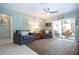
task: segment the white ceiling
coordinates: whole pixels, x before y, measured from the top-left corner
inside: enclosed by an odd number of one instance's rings
[[[27,14],[39,17],[44,18],[48,17],[49,15],[48,16],[46,13],[43,9],[46,8],[50,8],[55,11],[56,10],[59,12],[57,13],[50,14],[51,17],[52,16],[53,17],[57,15],[69,12],[79,10],[79,4],[77,3],[0,3],[0,8],[4,8],[8,9],[13,10]]]

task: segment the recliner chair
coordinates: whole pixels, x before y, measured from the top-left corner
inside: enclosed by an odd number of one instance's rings
[[[49,30],[48,34],[47,32],[46,34],[45,30],[41,31],[43,32],[43,37],[42,35],[43,39],[53,38],[52,37],[52,31]]]

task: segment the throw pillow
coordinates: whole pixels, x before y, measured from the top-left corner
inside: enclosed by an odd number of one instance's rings
[[[21,34],[23,36],[29,35],[29,32],[27,31],[22,31]]]

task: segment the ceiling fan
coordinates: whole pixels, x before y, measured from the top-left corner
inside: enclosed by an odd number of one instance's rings
[[[57,13],[59,11],[55,10],[56,11],[49,9],[51,8],[44,8],[43,10],[47,13]]]

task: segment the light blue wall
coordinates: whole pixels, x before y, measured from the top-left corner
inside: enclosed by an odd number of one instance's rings
[[[28,15],[18,12],[11,10],[4,9],[0,9],[0,15],[1,13],[4,14],[8,14],[12,16],[12,20],[13,24],[12,23],[13,27],[13,32],[17,30],[19,30],[28,29],[28,25],[27,27],[24,27],[23,22],[24,24],[23,20],[29,21],[28,20],[28,18],[33,19],[34,17],[37,21],[37,19],[43,19],[41,18],[36,17],[29,15]],[[41,24],[41,26],[42,26],[42,25]]]
[[[65,18],[70,18],[79,16],[79,11],[77,11],[68,13],[61,15]]]
[[[22,21],[24,17],[29,16],[27,15],[25,16],[25,15],[18,12],[17,12],[10,10],[4,9],[0,9],[0,13],[4,14],[8,14],[12,16],[12,20],[13,24],[12,23],[13,27],[13,32],[17,29],[23,29],[23,21]]]

